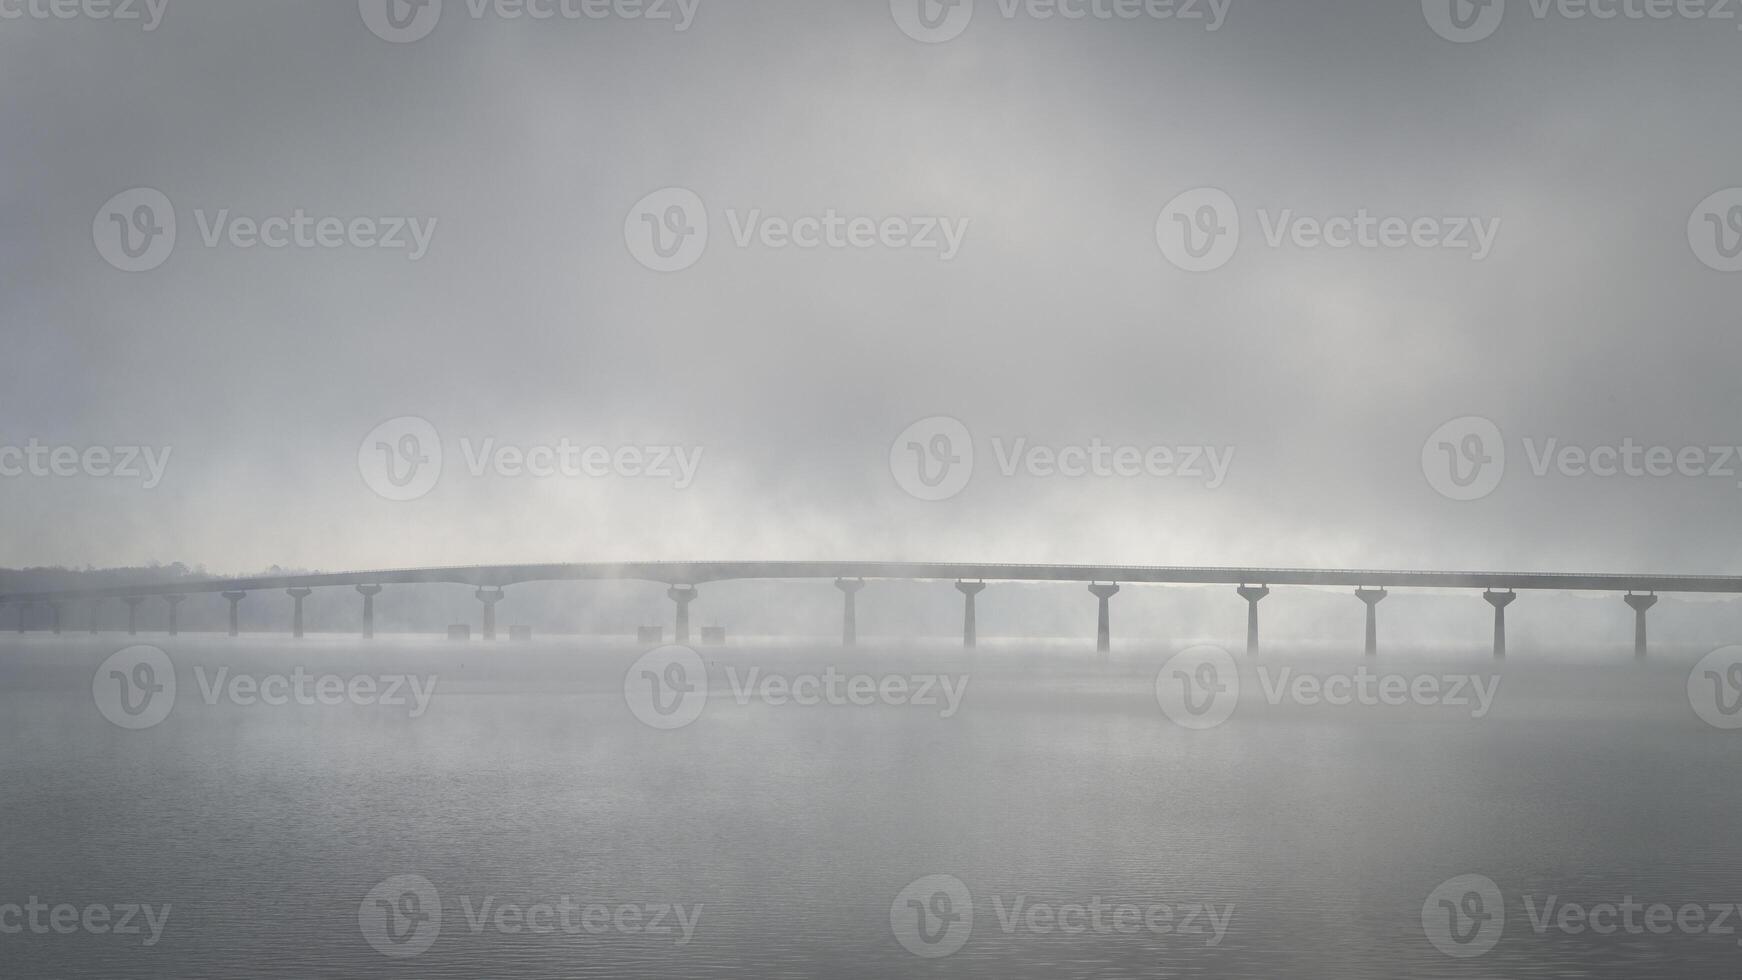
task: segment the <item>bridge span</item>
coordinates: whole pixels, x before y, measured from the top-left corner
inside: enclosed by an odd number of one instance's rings
[[[451,584],[472,587],[483,608],[483,638],[495,639],[495,607],[506,587],[531,582],[572,581],[642,581],[666,585],[676,608],[676,640],[689,642],[689,606],[706,583],[742,580],[832,580],[843,593],[843,642],[856,643],[856,595],[868,580],[951,581],[964,597],[964,646],[975,646],[977,635],[975,597],[991,582],[1084,582],[1098,601],[1097,648],[1104,652],[1111,646],[1110,601],[1123,584],[1230,585],[1248,605],[1248,652],[1259,652],[1258,603],[1276,586],[1350,587],[1366,607],[1366,653],[1377,653],[1377,607],[1391,588],[1479,590],[1494,612],[1494,656],[1505,656],[1505,610],[1520,591],[1619,592],[1635,613],[1635,653],[1644,657],[1647,647],[1646,615],[1661,593],[1742,594],[1742,576],[1156,566],[818,561],[714,561],[485,565],[205,579],[0,596],[0,606],[19,606],[19,632],[25,631],[25,613],[39,603],[50,608],[53,632],[61,633],[67,603],[91,604],[91,632],[96,632],[96,604],[116,597],[129,605],[128,634],[137,634],[136,607],[149,598],[161,598],[168,605],[168,633],[177,633],[176,610],[190,594],[219,594],[230,603],[230,636],[238,635],[238,606],[252,591],[283,590],[293,601],[293,635],[303,636],[302,602],[314,589],[352,587],[363,597],[362,636],[374,636],[374,598],[388,585]]]

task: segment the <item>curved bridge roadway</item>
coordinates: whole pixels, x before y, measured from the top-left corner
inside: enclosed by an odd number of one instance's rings
[[[1086,582],[1099,603],[1098,647],[1106,651],[1110,640],[1109,601],[1122,583],[1233,585],[1248,603],[1248,648],[1257,651],[1257,606],[1272,585],[1353,587],[1367,607],[1367,652],[1376,652],[1376,606],[1390,588],[1480,589],[1495,611],[1495,655],[1505,654],[1504,611],[1519,591],[1540,590],[1621,592],[1636,614],[1635,653],[1645,654],[1646,612],[1656,601],[1656,593],[1742,593],[1742,577],[1665,575],[1144,566],[927,563],[914,562],[764,561],[760,562],[654,562],[468,566],[232,578],[0,596],[0,605],[19,604],[21,630],[24,610],[40,602],[52,608],[55,632],[59,632],[65,602],[121,598],[130,604],[130,633],[137,604],[148,597],[164,597],[170,604],[170,632],[175,633],[175,607],[189,594],[222,593],[231,603],[231,633],[235,636],[236,606],[250,591],[285,589],[295,601],[295,634],[302,635],[302,600],[315,588],[354,586],[364,597],[364,636],[373,634],[373,598],[385,585],[456,584],[474,588],[484,607],[484,637],[494,638],[494,607],[504,587],[527,582],[622,580],[665,584],[677,607],[677,640],[688,641],[688,607],[701,584],[718,581],[832,579],[844,595],[844,641],[850,645],[856,640],[856,594],[866,580],[953,581],[965,597],[964,642],[975,643],[975,597],[987,582]]]

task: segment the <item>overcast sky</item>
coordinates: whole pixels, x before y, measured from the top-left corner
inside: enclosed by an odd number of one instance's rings
[[[1742,183],[1739,20],[1580,18],[1513,0],[1490,37],[1448,41],[1414,0],[1231,1],[1220,21],[1156,17],[1051,19],[984,0],[928,41],[902,0],[705,0],[673,17],[513,19],[454,0],[400,34],[364,0],[170,0],[158,23],[32,17],[23,0],[2,0],[0,40],[0,446],[151,448],[162,476],[44,475],[0,453],[0,564],[187,562],[219,571],[605,559],[862,558],[1739,573],[1742,459],[1726,475],[1600,476],[1531,466],[1544,445],[1714,447],[1742,445],[1742,273],[1722,270],[1742,232],[1742,196],[1702,201]],[[576,447],[683,447],[692,474],[515,476],[512,460],[473,476],[471,453],[563,445]],[[1223,191],[1239,216],[1238,248],[1217,269],[1188,271],[1167,248],[1171,201],[1204,187]],[[1492,421],[1507,456],[1492,488],[1452,488],[1424,473],[1423,446],[1449,420]],[[908,426],[937,416],[958,419],[973,443],[972,476],[948,500],[919,500],[909,465],[938,448],[932,428],[896,446]],[[1127,475],[1065,477],[1002,463],[1018,440],[1026,447],[1126,447]],[[1411,223],[1399,247],[1313,247],[1312,228],[1280,223],[1361,214]],[[403,417],[423,419],[439,438],[440,478],[397,488],[367,461],[403,467]],[[874,223],[870,245],[780,247],[781,223],[830,215]],[[700,201],[709,239],[668,272],[636,236],[697,226],[668,187]],[[1227,465],[1219,480],[1128,466],[1153,448],[1213,447]],[[250,248],[248,224],[300,212],[340,243]],[[137,188],[158,191],[174,212],[174,249],[135,260],[115,251],[118,231],[164,243],[163,214],[139,224]],[[388,249],[394,219],[411,219],[427,239]],[[1486,246],[1458,247],[1459,227],[1487,227]]]

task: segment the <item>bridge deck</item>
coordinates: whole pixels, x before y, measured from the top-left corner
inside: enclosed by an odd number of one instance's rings
[[[700,584],[715,581],[805,579],[975,580],[1017,582],[1093,582],[1230,585],[1269,585],[1686,593],[1742,593],[1742,577],[1666,575],[1155,566],[921,563],[915,562],[769,561],[761,562],[671,562],[504,565],[385,570],[197,580],[0,596],[7,603],[340,586],[439,583],[494,587],[528,582],[622,580],[672,584]]]

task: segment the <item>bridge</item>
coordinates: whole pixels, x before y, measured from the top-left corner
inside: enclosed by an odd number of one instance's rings
[[[1495,657],[1506,655],[1505,610],[1521,591],[1618,592],[1635,612],[1635,655],[1647,653],[1647,613],[1661,593],[1742,594],[1742,577],[1706,576],[1319,569],[813,561],[568,563],[445,567],[213,579],[0,596],[0,606],[19,606],[18,632],[24,632],[27,611],[39,603],[50,608],[52,631],[60,634],[68,603],[89,604],[91,632],[96,633],[99,603],[118,598],[128,605],[128,633],[137,635],[136,608],[150,597],[168,603],[167,633],[177,635],[177,607],[192,594],[219,594],[229,602],[229,635],[238,636],[238,605],[253,592],[283,590],[293,602],[292,634],[304,636],[303,600],[319,588],[354,588],[362,598],[361,636],[374,636],[374,599],[388,585],[455,584],[473,588],[482,606],[482,637],[495,640],[495,608],[509,586],[531,582],[572,581],[642,581],[664,585],[675,606],[676,642],[690,642],[689,608],[703,584],[740,580],[832,580],[843,595],[843,644],[853,646],[857,639],[857,593],[871,580],[952,582],[964,598],[963,645],[972,648],[977,643],[976,596],[991,582],[1083,582],[1097,601],[1097,650],[1107,652],[1111,641],[1110,601],[1123,584],[1231,585],[1248,606],[1247,650],[1259,653],[1259,604],[1273,586],[1351,587],[1366,607],[1365,651],[1370,656],[1378,651],[1377,607],[1393,588],[1480,590],[1493,611]]]

